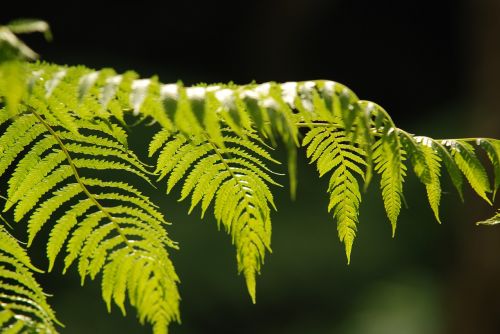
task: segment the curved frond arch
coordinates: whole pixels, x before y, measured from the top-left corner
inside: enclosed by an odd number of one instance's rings
[[[236,248],[238,271],[244,274],[250,296],[255,303],[255,280],[270,246],[273,199],[272,185],[276,185],[270,165],[277,163],[268,152],[270,147],[283,145],[288,154],[288,168],[292,198],[297,190],[297,156],[301,145],[305,147],[305,155],[317,166],[320,176],[329,173],[329,209],[337,223],[339,237],[345,245],[348,262],[358,227],[359,209],[363,194],[359,182],[363,182],[365,192],[374,174],[380,175],[380,190],[393,235],[404,199],[403,186],[409,166],[425,186],[430,207],[438,221],[442,190],[441,174],[446,171],[462,199],[464,184],[468,183],[481,198],[492,205],[500,183],[500,140],[487,138],[437,139],[409,133],[397,127],[387,112],[373,102],[361,100],[346,86],[327,80],[278,83],[225,84],[186,86],[182,82],[161,84],[157,77],[141,78],[134,72],[118,73],[111,69],[93,70],[85,67],[10,61],[0,63],[0,173],[7,181],[5,188],[7,199],[4,210],[12,212],[14,221],[27,221],[28,245],[44,229],[50,230],[46,248],[50,270],[58,267],[58,261],[64,261],[64,272],[74,263],[83,280],[102,275],[102,293],[109,309],[113,302],[124,312],[126,300],[138,310],[140,321],[152,323],[155,333],[166,333],[169,323],[179,320],[178,278],[167,253],[176,246],[165,230],[166,221],[160,211],[139,189],[138,182],[154,183],[151,179],[166,180],[167,193],[180,184],[181,199],[191,198],[190,212],[200,205],[202,217],[211,205],[216,219],[231,236]],[[158,123],[161,128],[149,143],[149,156],[157,154],[156,170],[141,162],[127,145],[128,130],[140,123],[149,124]],[[482,160],[492,162],[493,176],[492,181]],[[498,223],[497,214],[481,223],[493,225]],[[485,157],[478,156],[477,146],[481,148]]]

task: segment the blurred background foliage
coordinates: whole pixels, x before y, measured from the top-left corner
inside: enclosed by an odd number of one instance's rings
[[[12,2],[0,11],[0,23],[23,17],[42,18],[51,24],[54,40],[51,44],[34,35],[23,38],[45,60],[61,64],[83,64],[94,68],[113,67],[119,71],[134,69],[142,76],[157,74],[164,83],[183,80],[185,84],[233,81],[237,83],[318,79],[330,79],[346,84],[362,98],[378,102],[387,109],[398,126],[410,132],[439,138],[485,136],[498,138],[500,130],[500,1],[494,0],[430,1],[269,0],[244,2],[206,1],[121,2],[113,3],[85,1]],[[212,218],[199,219],[199,210],[187,216],[188,203],[177,203],[178,193],[165,197],[163,184],[149,193],[173,224],[169,229],[172,238],[180,243],[181,249],[172,255],[182,282],[182,326],[172,325],[172,333],[288,333],[339,334],[500,333],[500,228],[474,227],[475,221],[492,215],[494,210],[467,191],[463,205],[448,180],[444,180],[442,206],[443,225],[436,224],[426,200],[424,187],[411,174],[404,186],[409,208],[401,213],[396,238],[392,239],[377,185],[374,181],[362,202],[358,237],[355,242],[351,265],[347,266],[342,246],[336,237],[336,226],[327,210],[326,179],[319,180],[313,167],[302,158],[299,162],[299,189],[296,202],[292,202],[286,189],[275,189],[278,210],[273,217],[273,254],[269,256],[258,280],[257,305],[251,305],[242,277],[237,276],[233,249],[228,236],[218,231]],[[38,278],[54,296],[50,298],[59,319],[67,326],[61,333],[149,333],[149,328],[138,326],[132,309],[124,319],[116,308],[107,315],[97,282],[91,282],[82,290],[75,269],[63,277],[58,270]],[[135,128],[131,136],[131,146],[147,161],[144,145],[151,136],[151,128]],[[46,268],[43,244],[45,239],[40,236],[30,251],[39,267]],[[275,156],[284,158],[284,151],[278,148]],[[287,177],[279,179],[286,185]]]

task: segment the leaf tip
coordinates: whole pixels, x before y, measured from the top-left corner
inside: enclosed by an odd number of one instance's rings
[[[253,304],[256,304],[256,287],[255,274],[253,273],[245,272],[245,278],[248,292],[251,298]]]
[[[392,238],[395,238],[396,230],[396,223],[394,222],[391,224],[392,228]]]
[[[52,259],[50,259],[49,265],[47,270],[49,273],[53,271],[52,270],[54,266],[54,260]]]
[[[347,261],[347,265],[350,265],[351,257],[352,246],[353,242],[351,241],[347,241],[346,239],[345,246],[345,250]]]

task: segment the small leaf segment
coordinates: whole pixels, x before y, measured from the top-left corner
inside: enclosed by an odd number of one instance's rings
[[[57,333],[55,326],[57,324],[61,325],[56,319],[53,311],[47,302],[45,294],[33,275],[34,271],[39,273],[43,272],[33,266],[24,248],[21,247],[16,239],[2,226],[0,229],[0,327],[3,333],[34,333],[53,334]]]

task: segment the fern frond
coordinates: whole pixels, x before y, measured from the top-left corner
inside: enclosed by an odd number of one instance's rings
[[[53,196],[49,199],[43,202],[35,211],[30,217],[28,223],[28,246],[31,244],[35,236],[48,221],[54,212],[65,203],[69,201],[78,194],[82,192],[81,186],[77,183],[69,183],[63,187],[53,192]]]
[[[464,141],[458,140],[446,140],[443,144],[451,148],[452,155],[457,165],[463,173],[471,186],[479,196],[483,198],[487,203],[492,204],[486,193],[491,191],[491,190],[487,174],[483,166],[477,157],[473,146]]]
[[[387,127],[383,136],[374,143],[373,148],[373,156],[376,172],[381,175],[381,181],[380,186],[386,212],[391,223],[393,237],[395,234],[397,219],[400,212],[403,193],[403,184],[406,173],[406,167],[404,164],[406,153],[402,146],[396,129],[392,127]]]
[[[439,207],[441,196],[440,176],[441,158],[434,147],[435,145],[431,138],[421,136],[415,137],[400,129],[398,129],[403,146],[412,164],[415,173],[420,180],[425,186],[429,203],[436,219],[440,224],[441,222],[439,216]]]
[[[109,310],[113,301],[124,312],[125,294],[132,305],[137,308],[141,322],[147,321],[153,325],[155,333],[165,333],[170,322],[179,320],[179,295],[177,289],[178,278],[168,256],[167,247],[178,247],[168,237],[164,228],[166,221],[154,204],[136,188],[126,183],[113,180],[101,173],[99,178],[84,177],[82,173],[109,170],[137,175],[149,182],[148,171],[143,163],[122,144],[124,136],[117,130],[96,119],[91,122],[75,118],[74,124],[78,127],[78,133],[67,131],[66,125],[57,128],[47,119],[33,111],[14,120],[0,139],[8,147],[21,146],[16,152],[27,150],[25,156],[17,160],[10,180],[5,211],[14,207],[14,219],[19,221],[28,216],[29,245],[43,227],[52,222],[47,247],[47,256],[49,260],[49,270],[53,269],[57,257],[66,245],[65,270],[77,259],[82,282],[88,275],[93,279],[102,272],[103,296]],[[142,271],[134,278],[146,280],[146,283],[132,282],[128,271]],[[119,268],[124,277],[114,275],[115,268]],[[41,126],[36,135],[31,135],[32,130]],[[128,263],[127,271],[121,267],[121,263]],[[19,154],[12,154],[15,162]],[[110,295],[107,289],[113,291]]]
[[[422,183],[427,184],[431,183],[431,175],[427,157],[423,146],[428,144],[420,145],[417,142],[417,138],[414,138],[414,136],[409,134],[405,131],[399,130],[400,137],[402,146],[403,146],[412,164],[415,175],[419,178]]]
[[[68,73],[68,69],[55,66],[46,66],[44,70],[38,73],[38,80],[34,80],[30,88],[31,92],[28,96],[28,105],[30,105],[47,118],[52,123],[61,125],[65,128],[74,133],[78,133],[78,127],[74,120],[75,118],[72,113],[66,112],[69,110],[74,110],[74,104],[68,101],[68,99],[75,100],[77,99],[65,89],[69,86],[64,84],[64,79]],[[73,72],[78,70],[75,68],[71,68]],[[69,85],[70,90],[73,85]]]
[[[156,133],[150,143],[149,142],[148,156],[151,157],[160,149],[171,136],[172,135],[172,131],[167,129],[163,129]]]
[[[492,191],[493,195],[492,196],[492,201],[494,201],[499,187],[500,187],[500,140],[479,138],[478,137],[477,142],[486,152],[491,162],[493,167],[494,177],[494,185]]]
[[[98,158],[75,158],[74,161],[76,168],[85,168],[91,170],[107,170],[126,171],[134,174],[138,176],[149,183],[151,183],[149,179],[146,174],[126,163],[125,163]]]
[[[25,251],[9,233],[2,226],[0,229],[0,328],[2,328],[2,332],[23,333],[43,333],[48,334],[57,333],[55,326],[56,320],[55,315],[48,303],[47,304],[46,296],[33,276],[32,271],[40,271],[32,265],[28,256]]]
[[[426,187],[427,195],[431,208],[433,211],[436,219],[440,224],[439,209],[441,194],[440,177],[441,159],[435,148],[434,142],[431,138],[419,136],[414,139],[419,145],[423,154],[427,168],[428,178],[424,181],[422,180]]]
[[[4,136],[1,137],[2,141],[0,147],[2,158],[0,162],[0,175],[2,175],[20,153],[34,140],[45,131],[44,127],[39,124],[33,124],[30,119],[26,124],[26,117],[21,117],[14,122],[7,130]]]
[[[43,195],[50,191],[60,183],[74,175],[70,166],[66,165],[62,165],[56,169],[44,178],[43,182],[42,182],[36,187],[32,189],[27,193],[23,194],[19,200],[14,210],[14,217],[16,221],[20,221],[30,210],[34,208],[39,201]]]
[[[451,154],[441,142],[433,139],[433,144],[436,152],[444,163],[449,176],[461,199],[463,202],[463,189],[462,191],[464,181],[463,179],[463,175],[460,169],[457,165]]]
[[[23,182],[28,174],[32,169],[32,167],[37,165],[41,160],[47,151],[58,143],[50,136],[45,136],[45,137],[37,141],[32,147],[21,159],[17,164],[15,169],[8,181],[9,186],[7,190],[8,195],[12,196],[14,191],[20,187],[22,182]]]
[[[166,180],[167,193],[182,183],[180,200],[191,197],[190,211],[200,205],[202,217],[213,202],[215,219],[231,236],[236,248],[238,271],[244,274],[250,296],[255,303],[255,278],[270,247],[271,226],[270,211],[274,205],[270,184],[276,185],[267,163],[275,161],[268,152],[267,141],[272,147],[282,141],[288,153],[288,167],[292,197],[297,186],[297,150],[302,132],[306,134],[302,144],[311,163],[316,163],[320,176],[331,173],[328,191],[330,198],[328,209],[336,220],[339,237],[345,245],[348,262],[356,233],[361,196],[357,177],[364,179],[366,190],[374,170],[380,175],[383,201],[394,235],[403,197],[403,184],[406,173],[405,161],[408,157],[418,178],[425,184],[430,205],[438,222],[441,193],[440,168],[444,163],[454,185],[462,197],[463,174],[476,192],[489,202],[487,193],[492,192],[494,198],[500,182],[499,140],[479,139],[475,142],[485,150],[493,166],[495,178],[492,190],[484,168],[470,144],[471,139],[442,141],[413,135],[397,128],[385,110],[371,102],[361,100],[345,86],[328,80],[240,85],[229,84],[185,86],[181,83],[161,84],[156,77],[142,79],[131,70],[120,75],[110,68],[96,71],[80,66],[61,66],[41,63],[0,62],[0,176],[8,177],[7,200],[4,211],[13,209],[15,221],[28,220],[29,245],[42,229],[49,229],[47,252],[50,270],[57,266],[58,256],[64,252],[64,272],[75,263],[83,281],[88,277],[93,279],[102,274],[102,295],[109,309],[114,302],[124,314],[126,298],[137,309],[140,321],[152,323],[155,333],[165,333],[169,322],[178,320],[178,279],[168,256],[168,248],[178,247],[168,237],[163,216],[152,202],[131,184],[114,178],[120,175],[137,176],[148,182],[152,174]],[[128,113],[138,118],[135,124],[151,120],[162,127],[150,143],[148,156],[158,155],[155,174],[129,150],[127,143]],[[498,214],[484,223],[496,224]]]
[[[307,155],[310,159],[310,163],[316,162],[318,171],[321,176],[333,170],[329,183],[328,191],[330,194],[330,199],[328,207],[328,211],[333,211],[333,215],[337,222],[337,228],[340,241],[344,243],[348,263],[350,263],[350,258],[353,242],[356,235],[361,197],[358,182],[356,178],[356,173],[360,177],[364,178],[364,171],[358,166],[366,166],[364,158],[365,154],[363,150],[355,146],[346,136],[344,131],[330,127],[322,127],[310,130],[306,135],[303,141],[303,145],[309,144],[307,151]]]
[[[497,210],[496,214],[492,217],[487,219],[486,220],[477,222],[476,225],[496,225],[500,224],[500,210]]]
[[[270,250],[271,223],[270,218],[270,205],[274,207],[273,198],[267,184],[277,184],[269,175],[270,171],[262,160],[274,161],[266,150],[248,137],[244,138],[234,136],[232,130],[226,129],[223,133],[224,146],[220,147],[206,135],[187,138],[181,133],[168,138],[163,132],[155,136],[151,145],[153,152],[157,150],[159,141],[164,142],[158,157],[157,170],[160,174],[160,179],[167,177],[167,193],[181,180],[185,179],[181,194],[181,200],[186,198],[191,194],[191,210],[202,201],[202,216],[215,197],[214,213],[217,220],[231,235],[237,250],[238,271],[243,272],[251,298],[255,303],[255,275],[260,272],[260,266],[263,261],[266,249]]]

